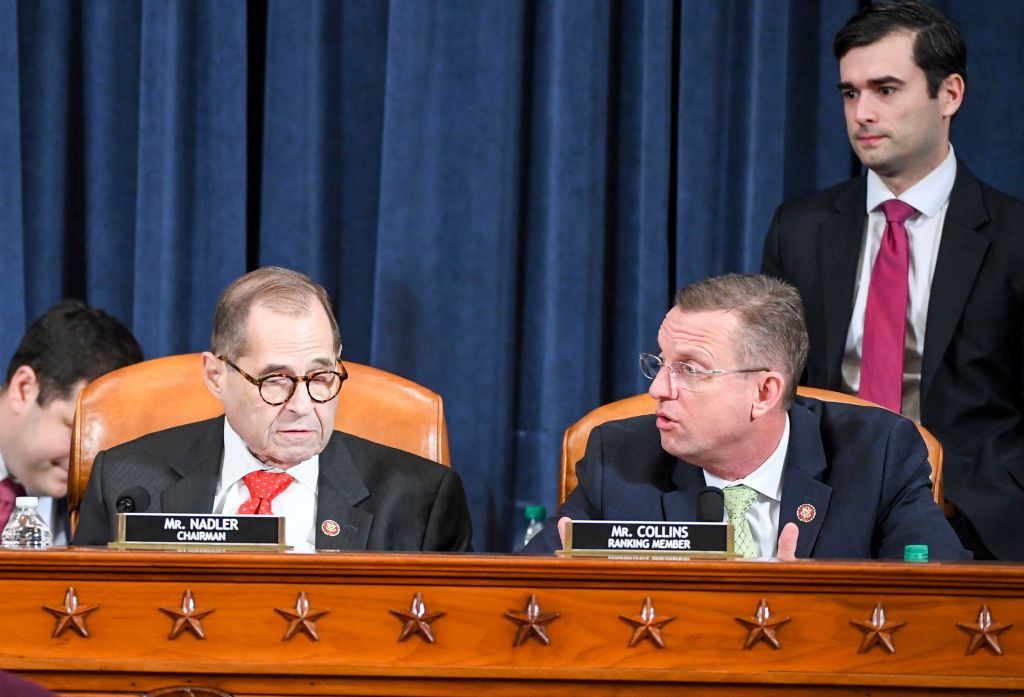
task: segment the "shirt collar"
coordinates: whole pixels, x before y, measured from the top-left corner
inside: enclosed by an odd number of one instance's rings
[[[5,465],[2,453],[0,453],[0,481],[2,481],[8,477],[8,472]]]
[[[868,213],[875,211],[882,202],[896,198],[912,206],[927,219],[937,214],[948,200],[955,182],[957,166],[953,147],[950,143],[948,153],[944,160],[925,177],[898,196],[894,196],[874,171],[869,170],[867,176],[866,208]]]
[[[715,476],[705,470],[704,474],[706,485],[717,487],[721,489],[738,484],[744,484],[764,496],[774,501],[781,502],[783,469],[788,448],[790,429],[790,420],[787,412],[782,434],[775,450],[758,468],[745,477],[735,481],[728,481]]]
[[[285,470],[262,463],[251,453],[241,438],[224,418],[224,456],[221,474],[222,487],[229,486],[251,472],[265,470],[278,472],[285,471],[297,481],[315,491],[317,484],[319,464],[319,454],[315,455],[311,458],[289,468]]]

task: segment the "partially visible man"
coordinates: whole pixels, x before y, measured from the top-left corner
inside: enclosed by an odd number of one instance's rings
[[[216,308],[210,349],[201,355],[207,388],[224,404],[224,416],[151,434],[96,455],[74,539],[75,545],[102,545],[114,537],[117,497],[131,487],[142,487],[149,495],[148,511],[183,513],[265,513],[285,516],[286,542],[298,552],[317,549],[469,551],[472,527],[461,481],[456,471],[412,454],[333,430],[339,393],[348,374],[340,360],[341,338],[326,290],[301,273],[268,266],[246,274],[226,288]]]
[[[584,458],[575,466],[579,483],[555,518],[611,520],[695,521],[697,494],[704,485],[723,489],[728,520],[734,524],[737,550],[751,558],[902,558],[906,544],[928,544],[930,559],[969,559],[931,495],[927,451],[913,422],[883,409],[795,397],[795,385],[807,359],[808,341],[799,294],[790,285],[766,276],[730,275],[700,281],[680,290],[657,335],[661,355],[641,354],[641,371],[652,380],[650,394],[658,403],[656,414],[605,423],[592,431]],[[549,524],[527,547],[527,553],[549,553],[560,546],[558,527]]]
[[[779,208],[765,242],[762,270],[796,285],[806,306],[811,349],[804,384],[857,394],[923,423],[944,447],[945,493],[959,511],[952,522],[963,543],[979,558],[1024,559],[1024,409],[1024,204],[979,182],[955,155],[949,140],[950,124],[963,102],[967,72],[965,43],[957,27],[936,8],[917,2],[872,5],[861,10],[837,33],[832,47],[839,62],[840,83],[850,144],[867,170],[866,175]]]
[[[110,371],[142,360],[143,352],[131,332],[113,317],[78,300],[63,300],[30,324],[8,366],[5,382],[0,391],[0,528],[7,523],[16,495],[40,496],[40,513],[50,524],[56,544],[67,544],[67,509],[66,500],[72,424],[78,392],[90,381]]]

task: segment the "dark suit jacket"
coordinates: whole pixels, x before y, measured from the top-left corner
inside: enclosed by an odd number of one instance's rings
[[[930,559],[969,559],[931,495],[926,449],[913,422],[885,410],[799,398],[790,409],[790,437],[783,476],[779,529],[791,521],[799,526],[797,558],[903,558],[905,544],[928,544]],[[653,415],[609,422],[592,430],[584,457],[576,466],[579,483],[557,514],[525,550],[529,553],[548,553],[561,547],[555,522],[561,515],[576,519],[696,521],[696,500],[699,489],[705,485],[703,470],[663,451]],[[807,523],[797,521],[796,510],[805,502],[814,506],[817,514]]]
[[[461,480],[454,470],[417,456],[335,430],[319,458],[316,549],[351,550],[470,551],[471,536],[470,516]],[[114,538],[117,498],[130,487],[141,486],[150,494],[149,512],[179,513],[212,511],[223,451],[223,416],[154,433],[96,455],[73,542],[77,545],[103,545]],[[326,536],[318,523],[331,518],[342,526],[340,535]]]
[[[989,549],[1000,559],[1024,559],[1024,397],[1024,204],[979,182],[960,161],[946,216],[930,294],[921,376],[921,421],[943,443],[945,494],[971,520]],[[762,271],[788,281],[798,289],[805,305],[811,350],[803,384],[840,390],[842,357],[853,308],[857,264],[865,226],[866,180],[863,176],[778,209],[765,243]]]

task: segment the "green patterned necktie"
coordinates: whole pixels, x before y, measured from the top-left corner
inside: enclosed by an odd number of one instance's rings
[[[746,558],[758,557],[758,551],[753,538],[751,529],[746,517],[747,511],[758,495],[756,491],[745,485],[740,484],[723,489],[726,509],[729,521],[733,525],[734,533],[734,551]]]

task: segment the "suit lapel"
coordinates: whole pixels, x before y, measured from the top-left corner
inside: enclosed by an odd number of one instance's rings
[[[699,491],[705,484],[702,469],[681,460],[676,460],[672,478],[674,484],[679,488],[662,494],[662,505],[664,520],[669,521],[696,521],[696,498]]]
[[[320,456],[316,518],[316,549],[353,550],[366,550],[373,517],[372,513],[354,507],[369,496],[369,492],[357,470],[350,450],[339,433],[335,433]],[[327,533],[336,529],[338,533],[332,535]]]
[[[779,521],[779,532],[789,521],[794,523],[800,528],[796,552],[797,558],[809,558],[813,550],[823,522],[827,514],[832,488],[819,480],[827,465],[820,435],[819,417],[799,404],[794,404],[789,411],[790,421],[790,436],[783,478],[783,489]],[[798,509],[803,514],[798,517]]]
[[[185,444],[166,464],[181,477],[178,481],[164,489],[160,494],[161,512],[169,513],[209,512],[213,510],[214,499],[219,479],[221,461],[223,457],[223,417],[208,420],[203,429],[191,443]],[[180,454],[185,452],[187,456],[183,458]]]
[[[822,247],[820,258],[820,276],[822,280],[826,348],[825,364],[827,385],[834,389],[839,387],[841,379],[840,370],[854,302],[854,290],[865,223],[866,180],[861,176],[841,193],[834,203],[835,215],[823,221],[820,236]]]
[[[936,266],[931,285],[922,363],[921,396],[922,410],[934,375],[952,338],[989,245],[989,239],[976,231],[990,220],[982,199],[980,183],[958,159],[957,173],[944,223]]]

